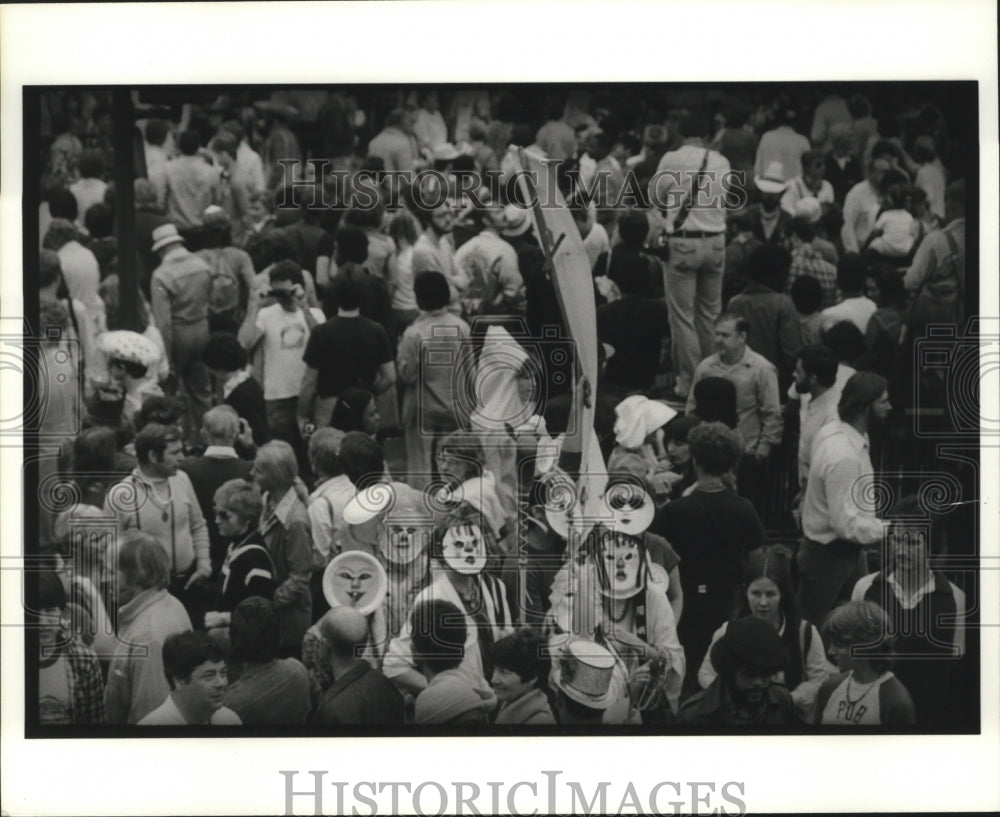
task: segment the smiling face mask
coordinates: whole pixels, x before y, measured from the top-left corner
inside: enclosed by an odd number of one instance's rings
[[[376,559],[368,554],[360,551],[348,551],[338,556],[330,562],[326,569],[323,582],[324,594],[331,607],[345,606],[354,608],[364,615],[368,615],[376,610],[385,598],[387,581],[384,569]]]
[[[463,524],[446,529],[442,543],[442,558],[448,567],[463,575],[478,575],[486,566],[486,543],[479,525]]]

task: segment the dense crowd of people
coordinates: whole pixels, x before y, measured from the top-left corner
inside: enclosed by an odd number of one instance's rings
[[[949,545],[942,519],[912,495],[880,508],[871,489],[888,440],[906,446],[916,395],[944,400],[937,373],[914,366],[916,344],[930,323],[962,325],[970,279],[965,250],[966,171],[945,114],[927,100],[880,106],[864,94],[829,88],[804,101],[776,92],[683,92],[668,100],[570,90],[533,101],[486,89],[352,92],[318,87],[272,93],[135,92],[134,256],[119,254],[108,95],[75,90],[43,94],[40,248],[37,267],[47,400],[41,429],[59,452],[39,465],[42,485],[72,485],[72,502],[40,501],[41,568],[31,579],[39,634],[38,717],[42,724],[285,725],[331,735],[359,726],[640,724],[661,730],[849,726],[969,729],[965,592],[930,560]],[[511,145],[551,164],[584,250],[596,302],[599,382],[582,382],[553,274]],[[600,449],[603,517],[581,532],[565,492],[577,481],[590,437]],[[138,313],[122,314],[120,286],[137,286]],[[580,427],[583,401],[594,407],[594,429]]]

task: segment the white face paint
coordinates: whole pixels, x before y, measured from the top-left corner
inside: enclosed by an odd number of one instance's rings
[[[604,589],[607,594],[619,599],[627,598],[639,592],[642,588],[638,581],[639,570],[641,565],[642,553],[638,540],[631,536],[620,533],[605,532],[601,538],[601,557],[603,561],[604,573],[607,578],[607,585]]]
[[[447,529],[443,538],[442,549],[443,558],[448,567],[463,575],[477,575],[483,570],[486,564],[486,543],[479,526],[464,524]]]
[[[384,553],[387,560],[395,565],[407,565],[412,563],[424,553],[430,536],[432,525],[422,520],[406,519],[394,519],[390,518],[386,520]]]

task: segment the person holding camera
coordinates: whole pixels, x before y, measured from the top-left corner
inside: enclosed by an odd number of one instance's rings
[[[321,309],[307,307],[305,283],[302,271],[296,262],[287,259],[274,265],[268,275],[269,291],[256,290],[251,294],[247,315],[238,333],[238,340],[251,355],[259,348],[262,356],[263,385],[267,422],[272,438],[284,440],[294,448],[301,472],[307,473],[308,463],[306,447],[300,434],[297,419],[298,394],[307,368],[302,358],[312,331],[325,321]],[[269,306],[261,305],[264,297],[273,297],[276,302]]]

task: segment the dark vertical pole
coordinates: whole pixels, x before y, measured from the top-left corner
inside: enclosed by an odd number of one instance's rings
[[[136,239],[135,232],[133,146],[135,124],[129,88],[119,87],[113,90],[113,132],[116,227],[118,244],[118,263],[119,289],[121,328],[135,331],[138,327],[138,286],[136,264]]]
[[[41,133],[41,91],[37,88],[24,88],[23,93],[23,180],[22,213],[23,235],[22,277],[24,310],[21,330],[24,335],[24,346],[37,345],[46,339],[46,327],[40,326],[39,263],[39,184],[44,168],[41,151],[37,148]],[[39,391],[44,375],[40,370],[41,358],[39,354],[28,356],[26,347],[23,359],[23,402],[25,410],[22,416],[23,454],[23,539],[21,553],[24,559],[22,598],[26,603],[38,598],[32,588],[34,574],[29,573],[28,566],[39,553],[41,504],[39,489],[40,476],[38,435],[44,412],[43,394]],[[26,734],[39,723],[39,644],[37,628],[29,625],[26,617],[24,668]],[[4,305],[12,317],[17,313],[8,301]],[[37,609],[37,604],[25,604],[25,614],[31,606]],[[8,485],[8,491],[17,489]],[[37,339],[32,345],[31,336]],[[12,547],[12,555],[18,552]]]

